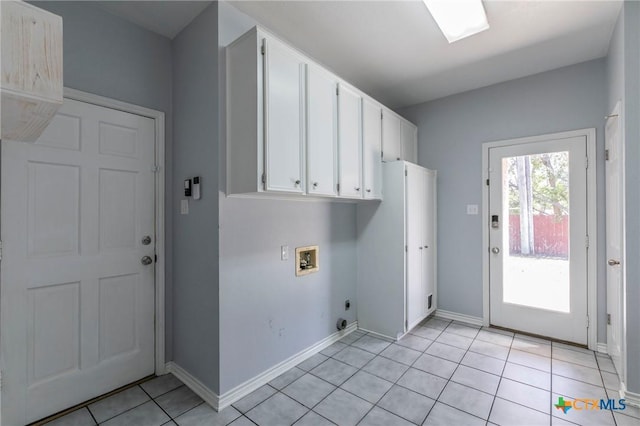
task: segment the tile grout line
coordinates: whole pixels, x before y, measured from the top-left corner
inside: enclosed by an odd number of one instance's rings
[[[165,411],[163,407],[160,406],[156,401],[141,385],[140,387],[144,393],[148,396],[153,403],[161,409],[161,411],[165,413],[170,420],[169,419],[170,422],[174,420],[174,418]],[[165,393],[166,394],[176,389],[180,388],[180,386],[170,391]],[[164,395],[163,393],[162,395],[158,395],[158,397]],[[166,421],[163,425],[167,423]],[[191,407],[194,408],[196,407]],[[191,410],[186,410],[189,411]]]

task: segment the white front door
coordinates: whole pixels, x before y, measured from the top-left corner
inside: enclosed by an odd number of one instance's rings
[[[35,144],[2,140],[1,203],[3,254],[1,266],[1,307],[3,375],[2,398],[3,424],[14,426],[31,422],[154,373],[154,264],[142,265],[141,260],[153,261],[155,241],[154,228],[154,120],[73,100],[65,100],[57,115]]]
[[[624,165],[623,154],[623,146],[620,125],[620,108],[618,104],[612,115],[607,121],[605,130],[606,162],[606,248],[608,262],[607,271],[607,349],[621,378],[624,378],[621,359],[623,335],[622,331],[623,305],[622,300],[623,278],[622,266],[620,262],[623,258],[624,212],[623,169]]]
[[[587,344],[587,214],[586,137],[567,138],[489,148],[489,230],[490,324],[581,344]]]

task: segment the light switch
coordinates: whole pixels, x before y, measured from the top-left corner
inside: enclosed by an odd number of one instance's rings
[[[478,205],[468,205],[466,206],[467,210],[467,215],[477,215],[478,213]]]
[[[285,261],[288,260],[289,256],[289,250],[288,245],[285,245],[281,246],[281,260]]]
[[[189,204],[187,199],[183,199],[182,201],[181,199],[181,214],[184,215],[188,215],[189,213]]]

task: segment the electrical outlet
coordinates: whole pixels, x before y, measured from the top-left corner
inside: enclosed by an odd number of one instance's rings
[[[288,260],[289,256],[289,250],[288,245],[285,245],[281,246],[281,260],[284,261]]]
[[[345,310],[349,310],[350,308],[350,300],[346,300],[345,303]]]

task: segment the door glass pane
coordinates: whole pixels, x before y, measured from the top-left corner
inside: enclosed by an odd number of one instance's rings
[[[563,312],[570,312],[569,245],[569,152],[565,151],[504,158],[502,164],[503,188],[503,216],[507,222],[503,234],[503,247],[508,248],[503,254],[503,302]]]

